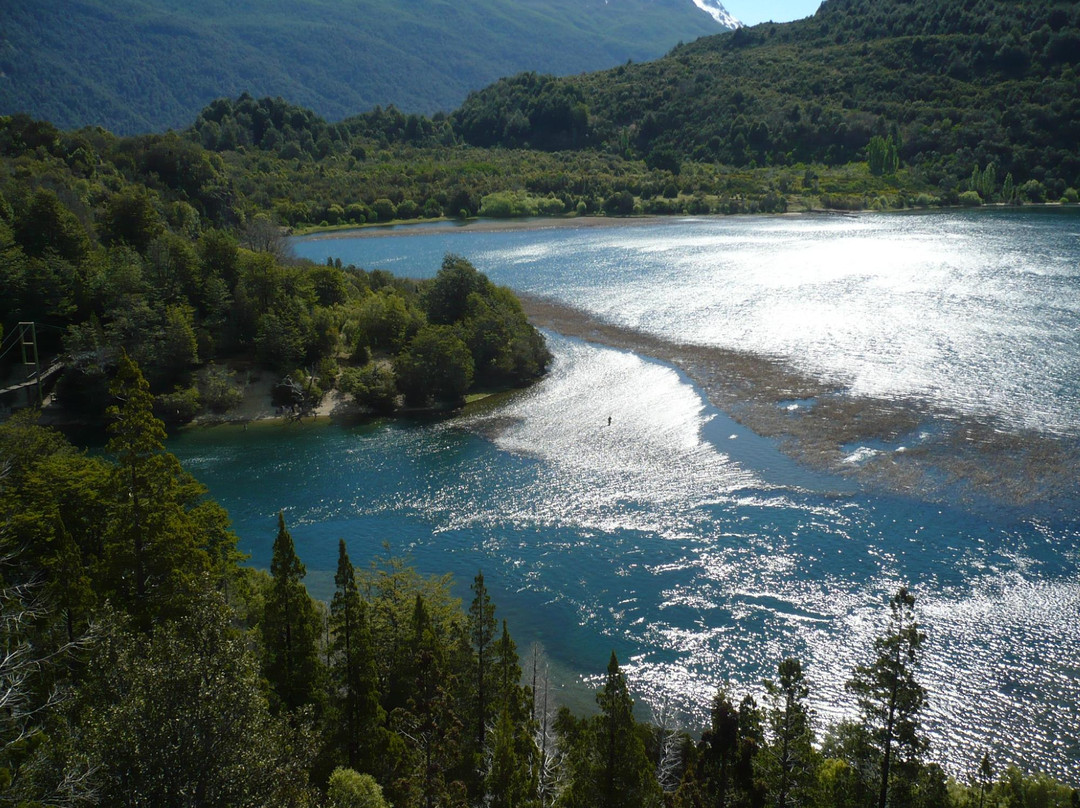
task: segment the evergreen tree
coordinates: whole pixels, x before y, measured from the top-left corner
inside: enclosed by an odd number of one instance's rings
[[[874,641],[875,659],[871,664],[858,666],[846,687],[855,694],[879,764],[878,807],[909,805],[911,791],[918,773],[920,756],[929,744],[920,732],[919,717],[926,698],[925,689],[914,679],[925,635],[921,632],[914,612],[915,598],[905,587],[901,587],[889,603],[890,612],[887,631]]]
[[[719,690],[713,698],[710,711],[710,726],[702,734],[697,778],[711,805],[722,806],[727,805],[732,772],[737,761],[739,738],[739,712],[724,690]]]
[[[315,702],[320,678],[320,664],[318,654],[319,627],[314,605],[303,583],[307,570],[296,554],[292,537],[286,527],[283,512],[278,513],[278,533],[273,546],[270,590],[267,597],[262,629],[265,651],[265,672],[281,704],[290,711]]]
[[[112,595],[117,604],[127,609],[144,630],[152,620],[182,611],[198,583],[198,576],[209,568],[209,559],[197,545],[197,530],[186,512],[206,490],[182,470],[176,457],[164,451],[165,430],[163,423],[152,414],[153,400],[149,386],[135,362],[121,352],[117,372],[109,391],[121,402],[109,408],[111,437],[105,448],[117,458],[113,479],[116,509],[105,543],[106,578]]]
[[[660,805],[661,791],[655,777],[654,767],[647,754],[640,729],[632,714],[633,703],[629,695],[625,676],[619,666],[616,654],[612,652],[603,686],[596,697],[601,713],[588,722],[583,738],[585,748],[576,750],[583,758],[575,762],[576,770],[570,786],[569,801],[572,806],[595,806],[599,808],[637,808]]]
[[[468,613],[468,632],[474,655],[475,666],[474,672],[475,710],[473,718],[477,752],[484,750],[486,728],[493,718],[491,703],[492,667],[496,626],[494,614],[495,608],[491,603],[485,586],[482,572],[478,572],[472,587],[474,597]]]
[[[765,795],[756,778],[756,761],[764,744],[763,721],[761,711],[753,697],[747,694],[740,703],[738,717],[738,734],[736,763],[733,774],[733,785],[739,796],[740,803],[754,808],[761,808],[765,803]]]
[[[500,710],[505,708],[516,725],[524,724],[528,719],[531,712],[531,704],[529,691],[521,685],[522,673],[516,646],[508,630],[507,622],[503,619],[501,636],[494,646],[492,663],[493,667],[492,687],[493,693],[493,704]]]
[[[504,703],[492,731],[490,760],[485,785],[487,804],[492,808],[518,808],[536,804],[536,777],[531,758],[534,747],[531,740],[512,716],[510,706]]]
[[[532,708],[529,691],[520,684],[522,675],[516,648],[504,619],[502,626],[502,634],[495,644],[493,656],[492,703],[497,710],[497,718],[494,724],[494,738],[488,732],[487,773],[485,780],[485,793],[490,804],[507,808],[535,803],[538,774],[536,766],[538,749],[531,736],[530,720]]]
[[[981,762],[976,777],[976,781],[979,792],[978,808],[984,808],[986,797],[993,784],[993,769],[990,758],[989,752],[985,752]]]
[[[378,700],[377,675],[372,654],[372,644],[365,606],[360,597],[353,568],[343,538],[339,543],[339,557],[330,617],[330,669],[333,685],[333,703],[340,723],[339,730],[349,768],[370,770],[376,738],[382,718],[382,709]]]
[[[87,616],[94,603],[94,593],[78,546],[62,521],[57,519],[56,535],[59,539],[56,555],[47,569],[51,581],[50,592],[60,613],[68,643],[73,643],[78,635],[86,626]]]
[[[406,782],[397,784],[399,792],[408,795],[412,789],[419,789],[418,802],[427,808],[445,804],[458,786],[448,781],[447,775],[458,761],[461,724],[454,712],[451,694],[454,684],[452,673],[447,665],[444,646],[437,640],[422,597],[417,593],[412,622],[412,679],[407,708],[395,712],[394,725],[411,750],[414,762],[413,769]]]
[[[806,703],[809,693],[799,661],[788,657],[779,664],[777,681],[767,680],[765,684],[768,704],[767,719],[771,738],[759,757],[761,772],[771,805],[782,808],[812,804],[813,790],[816,774],[816,766],[810,710]]]
[[[95,774],[96,797],[102,805],[136,808],[153,805],[165,808],[218,805],[248,808],[310,804],[296,799],[302,795],[310,799],[306,781],[313,739],[303,730],[290,728],[288,722],[271,714],[262,688],[257,663],[244,637],[230,626],[233,615],[215,592],[198,596],[184,617],[156,626],[148,636],[115,629],[98,643],[80,691],[83,711],[77,718]]]

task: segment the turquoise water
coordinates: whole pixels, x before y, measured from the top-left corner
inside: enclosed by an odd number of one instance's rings
[[[720,684],[755,693],[785,655],[798,655],[808,666],[820,728],[855,711],[842,685],[869,650],[889,596],[901,582],[914,588],[929,641],[922,679],[932,695],[927,722],[934,757],[959,776],[973,770],[983,752],[1080,783],[1080,523],[1074,501],[1027,509],[998,503],[946,504],[867,490],[858,483],[806,469],[714,408],[676,369],[641,356],[547,334],[556,359],[550,376],[533,387],[442,420],[228,427],[188,431],[170,446],[227,508],[253,565],[267,566],[279,508],[284,510],[316,593],[329,592],[339,537],[357,564],[384,550],[411,554],[422,571],[455,573],[462,596],[479,567],[521,648],[541,641],[568,681],[567,700],[576,701],[616,649],[641,702],[680,704],[687,727],[701,726],[709,698]],[[613,228],[482,233],[459,229],[405,237],[296,240],[297,253],[417,276],[433,274],[446,251],[460,252],[499,282],[564,301],[607,318],[673,338],[754,350],[862,392],[935,405],[1007,429],[1032,428],[1067,443],[1079,435],[1080,216],[1005,214],[684,221]]]

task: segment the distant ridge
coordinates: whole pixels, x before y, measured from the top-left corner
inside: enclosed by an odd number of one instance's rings
[[[717,0],[473,0],[469,4],[442,0],[190,0],[6,0],[0,4],[0,115],[23,111],[67,129],[96,124],[122,135],[185,127],[211,99],[248,92],[256,96],[283,96],[333,121],[382,105],[425,114],[456,108],[469,93],[502,77],[523,71],[568,75],[658,57],[676,45],[738,25]]]

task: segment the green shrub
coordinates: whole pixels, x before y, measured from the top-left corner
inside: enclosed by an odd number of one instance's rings
[[[244,398],[241,388],[234,382],[235,373],[211,363],[199,373],[197,382],[201,399],[206,409],[215,413],[223,413],[240,404]]]
[[[171,393],[160,394],[154,398],[154,412],[163,421],[167,423],[181,424],[190,422],[201,410],[199,392],[196,387],[184,388],[179,386]]]
[[[342,371],[338,384],[339,389],[344,393],[353,397],[356,402],[379,413],[390,413],[396,405],[397,387],[395,375],[391,367],[385,364],[370,363],[360,368],[348,368]]]
[[[486,195],[482,198],[479,212],[480,216],[492,218],[516,218],[534,216],[538,216],[540,199],[521,191],[504,191]]]
[[[373,211],[377,220],[381,222],[388,222],[393,220],[396,216],[397,211],[395,206],[392,201],[386,198],[378,198],[373,205]]]
[[[557,198],[547,197],[539,200],[538,205],[538,211],[540,215],[549,216],[554,216],[563,215],[565,208],[563,201]]]
[[[382,789],[370,774],[361,774],[351,769],[339,767],[330,776],[327,789],[327,808],[390,808],[382,793]]]
[[[1046,190],[1042,183],[1037,180],[1032,179],[1024,183],[1019,188],[1020,193],[1023,198],[1032,203],[1041,203],[1045,200]]]

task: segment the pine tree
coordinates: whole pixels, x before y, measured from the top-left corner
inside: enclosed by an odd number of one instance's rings
[[[977,774],[976,779],[979,791],[979,799],[978,808],[983,808],[985,803],[986,797],[993,785],[993,769],[989,755],[987,751],[982,758]]]
[[[340,732],[350,768],[370,771],[379,724],[382,720],[382,709],[378,700],[377,678],[365,605],[360,597],[353,566],[349,558],[344,540],[340,540],[338,565],[335,577],[335,591],[331,604],[330,627],[331,674],[334,687],[334,704],[340,723]]]
[[[915,676],[925,635],[919,629],[914,610],[915,597],[902,586],[889,602],[890,612],[887,631],[873,642],[877,658],[869,665],[858,666],[846,687],[856,696],[864,721],[879,760],[878,808],[906,803],[919,768],[919,757],[929,744],[920,732],[919,717],[926,698],[925,690],[916,681]]]
[[[181,614],[210,561],[197,545],[197,532],[186,512],[206,490],[185,473],[174,456],[164,451],[165,427],[153,414],[153,399],[148,384],[135,362],[122,352],[110,392],[120,403],[109,408],[111,438],[105,448],[117,458],[113,479],[116,513],[105,541],[106,576],[114,601],[132,614],[140,627],[147,631],[153,621],[165,615]]]
[[[278,533],[274,543],[271,564],[271,584],[262,625],[265,650],[265,673],[283,707],[292,710],[315,702],[321,673],[318,652],[319,627],[314,605],[303,583],[307,570],[296,554],[293,540],[285,524],[283,513],[278,514]]]
[[[532,707],[529,690],[521,685],[522,673],[515,645],[504,620],[502,624],[502,633],[494,648],[492,663],[492,704],[498,715],[494,725],[494,736],[489,730],[486,760],[485,795],[490,805],[508,807],[534,803],[539,773],[536,766],[538,750],[531,736],[530,722]]]
[[[85,627],[86,616],[94,604],[95,596],[78,546],[61,520],[57,519],[56,535],[58,539],[57,555],[45,565],[51,580],[49,590],[63,621],[67,642],[72,644]]]
[[[423,805],[428,808],[447,803],[453,784],[447,782],[447,775],[459,760],[459,740],[461,725],[454,713],[451,694],[454,684],[452,674],[446,663],[445,650],[436,638],[422,597],[417,593],[412,617],[412,681],[407,708],[395,711],[394,722],[400,734],[411,748],[414,760],[414,771],[410,779],[414,787],[418,787]]]
[[[593,722],[594,774],[593,792],[599,808],[633,808],[660,804],[661,792],[655,777],[654,768],[648,757],[639,728],[632,714],[633,702],[629,695],[625,676],[619,666],[616,654],[612,652],[608,666],[604,685],[596,697],[601,713]]]
[[[492,678],[493,704],[500,710],[506,707],[514,723],[520,725],[527,721],[532,709],[529,691],[521,685],[522,673],[515,643],[509,633],[507,623],[503,619],[501,636],[495,644],[492,661],[494,674]]]
[[[739,712],[724,690],[720,690],[714,696],[711,704],[709,728],[703,732],[700,747],[701,753],[698,780],[713,805],[726,806],[733,771],[736,764],[739,742]]]
[[[740,702],[738,714],[738,733],[736,762],[733,774],[733,785],[735,790],[741,793],[741,802],[754,808],[759,808],[765,803],[764,794],[755,776],[756,762],[764,743],[761,711],[753,697],[748,694]]]
[[[477,573],[472,588],[475,595],[468,613],[468,631],[475,659],[474,687],[475,691],[475,713],[473,717],[477,752],[484,750],[486,727],[493,717],[493,711],[491,707],[491,692],[493,645],[496,628],[493,606],[485,586],[482,572]]]
[[[769,796],[769,803],[779,808],[810,804],[816,773],[816,766],[810,710],[806,703],[809,693],[800,662],[792,657],[780,662],[777,681],[765,681],[768,706],[767,719],[771,737],[761,756],[761,770]]]
[[[486,801],[490,808],[518,808],[535,804],[536,782],[535,770],[532,764],[532,741],[512,716],[510,706],[504,703],[491,735],[491,750],[487,776],[485,780]]]

